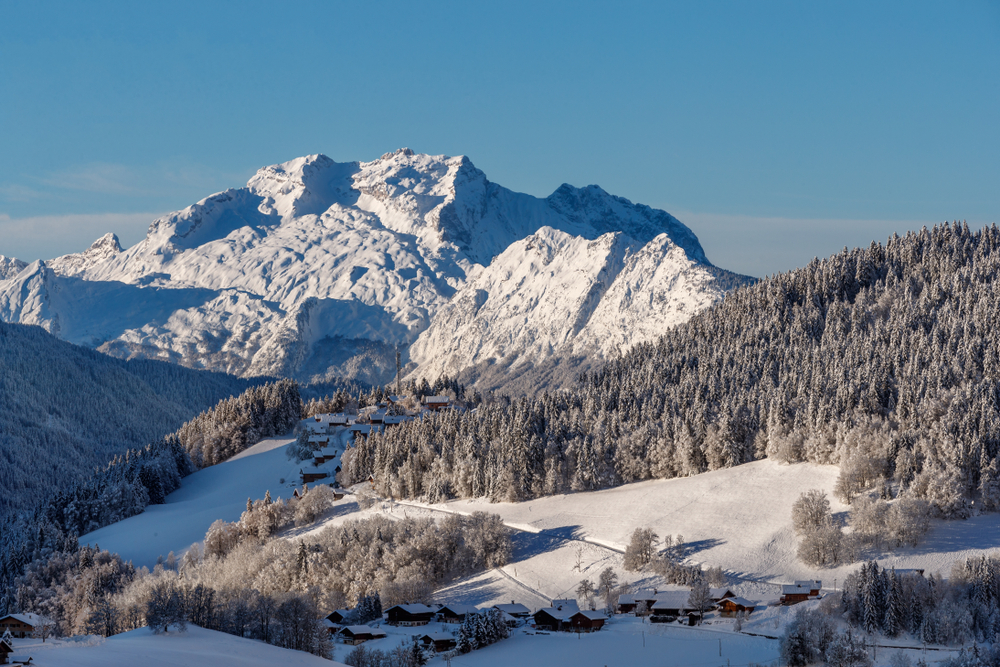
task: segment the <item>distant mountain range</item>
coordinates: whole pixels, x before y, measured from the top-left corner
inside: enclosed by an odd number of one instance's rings
[[[244,188],[227,190],[152,222],[145,240],[124,251],[113,234],[105,235],[84,252],[29,264],[0,256],[0,320],[39,325],[62,339],[124,358],[152,358],[244,376],[281,376],[319,382],[339,377],[374,383],[387,382],[395,373],[395,347],[401,345],[409,374],[434,378],[443,373],[502,386],[505,375],[565,363],[572,368],[650,339],[716,301],[729,288],[753,280],[711,266],[694,233],[671,215],[609,194],[597,186],[577,188],[564,184],[545,200],[511,191],[489,181],[466,157],[426,156],[402,149],[370,162],[339,163],[319,154],[260,169]]]

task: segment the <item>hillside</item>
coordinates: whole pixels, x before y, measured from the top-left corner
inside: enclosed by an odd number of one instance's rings
[[[766,458],[840,465],[844,470],[842,494],[846,499],[873,489],[891,497],[904,494],[928,500],[942,516],[964,517],[1000,507],[1000,342],[995,324],[1000,318],[1000,230],[993,226],[974,233],[962,225],[944,225],[837,255],[734,291],[713,306],[667,332],[656,342],[642,343],[585,378],[573,391],[485,405],[474,412],[442,415],[370,438],[344,459],[348,482],[375,476],[380,492],[397,497],[441,499],[485,496],[494,500],[519,500],[651,479],[687,476]]]
[[[38,325],[61,338],[124,358],[152,358],[249,377],[260,375],[290,377],[309,382],[344,378],[382,384],[395,374],[395,346],[406,347],[428,332],[409,361],[423,377],[488,362],[494,368],[586,355],[596,356],[650,337],[718,299],[725,290],[748,281],[711,266],[694,233],[670,214],[611,195],[595,185],[580,189],[565,184],[545,199],[517,193],[491,182],[467,157],[430,156],[402,149],[372,161],[339,163],[319,154],[260,169],[245,187],[227,190],[152,222],[145,240],[125,250],[112,233],[100,238],[86,251],[28,265],[16,260],[0,260],[0,320]],[[470,292],[478,310],[481,294],[487,303],[472,330],[497,321],[515,300],[522,318],[496,330],[472,355],[460,354],[470,331],[448,341],[448,323],[428,331],[440,311],[448,309],[447,319],[472,317],[465,307]],[[516,284],[501,278],[534,234],[541,232],[561,274],[539,265]],[[583,290],[568,314],[572,327],[552,332],[548,302],[532,297],[571,280]],[[610,234],[615,238],[613,256],[578,251]],[[436,360],[443,341],[447,359]]]
[[[54,491],[63,490],[126,449],[141,447],[177,429],[183,422],[222,399],[243,391],[254,381],[148,360],[123,361],[59,340],[38,327],[0,323],[0,448],[0,489],[0,514],[36,506]]]

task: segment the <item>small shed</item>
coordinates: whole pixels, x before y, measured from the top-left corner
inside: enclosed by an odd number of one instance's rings
[[[386,611],[388,623],[400,626],[416,626],[425,625],[431,621],[436,614],[436,610],[424,604],[407,604],[403,605],[395,605]]]
[[[0,664],[8,664],[9,655],[14,651],[11,645],[5,641],[0,640]]]
[[[456,648],[457,644],[455,637],[446,633],[437,632],[425,634],[418,639],[423,643],[425,647],[429,646],[433,646],[435,652],[444,652]]]
[[[604,625],[606,618],[603,613],[596,611],[578,611],[569,618],[569,628],[577,632],[592,632],[600,630]]]

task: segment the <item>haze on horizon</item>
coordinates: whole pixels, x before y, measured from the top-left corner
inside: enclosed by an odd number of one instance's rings
[[[491,180],[514,190],[546,197],[562,183],[589,185],[673,213],[696,232],[713,264],[757,277],[803,265],[813,258],[948,220],[966,220],[972,228],[1000,221],[1000,123],[1000,8],[994,3],[842,3],[826,6],[767,3],[684,4],[510,3],[491,8],[447,2],[427,7],[395,2],[343,7],[312,3],[279,10],[259,2],[227,8],[190,3],[148,8],[114,4],[20,3],[7,9],[0,30],[0,76],[12,94],[0,107],[6,128],[0,147],[0,254],[32,260],[78,251],[107,231],[117,232],[126,247],[141,239],[153,218],[230,187],[241,187],[258,167],[321,151],[338,161],[369,160],[402,146],[433,154],[467,155]]]

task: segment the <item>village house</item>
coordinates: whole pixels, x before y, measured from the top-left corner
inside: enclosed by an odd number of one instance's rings
[[[426,647],[433,645],[434,652],[444,652],[456,648],[457,642],[454,636],[446,633],[437,632],[423,635],[418,639]]]
[[[650,613],[652,605],[656,602],[656,595],[657,593],[655,589],[645,589],[632,594],[623,594],[619,596],[618,604],[620,613],[626,614],[635,612],[641,615]],[[636,610],[642,607],[642,612]]]
[[[0,618],[0,637],[8,630],[13,638],[23,638],[30,637],[41,622],[41,617],[35,614],[29,613],[11,614]]]
[[[575,600],[553,600],[551,607],[539,609],[533,616],[536,628],[543,628],[555,631],[560,631],[568,628],[572,623],[571,618],[580,611],[578,606]]]
[[[719,603],[722,599],[736,597],[732,590],[726,587],[714,587],[710,589],[710,599],[715,603]]]
[[[509,604],[497,604],[492,607],[516,619],[523,620],[528,618],[531,614],[530,610],[523,605],[513,601]]]
[[[442,606],[438,612],[441,618],[442,622],[449,623],[462,623],[468,614],[474,614],[479,611],[476,607],[469,605],[452,603]]]
[[[5,641],[0,640],[0,665],[8,664],[10,655],[13,651],[13,649],[9,643]]]
[[[753,612],[757,603],[741,597],[729,597],[722,599],[719,603],[719,608],[721,616],[726,617],[734,617],[737,613],[742,612],[748,615]]]
[[[794,584],[799,587],[809,589],[809,596],[814,597],[819,596],[822,588],[822,582],[819,580],[803,580],[801,581],[795,581]]]
[[[656,600],[651,607],[651,611],[654,616],[664,616],[677,617],[699,611],[689,604],[690,591],[684,590],[678,591],[665,591],[656,594]]]
[[[344,609],[337,609],[330,613],[325,618],[331,622],[338,625],[343,625],[349,618],[352,613],[352,610]]]
[[[425,396],[422,401],[424,407],[429,410],[436,411],[449,407],[450,403],[450,398],[447,396]]]
[[[313,483],[331,476],[331,472],[314,467],[310,467],[305,469],[300,469],[301,480],[303,484]]]
[[[326,447],[314,453],[314,466],[320,466],[328,461],[335,459],[338,454],[336,449],[332,447]]]
[[[381,630],[372,628],[366,625],[345,626],[340,632],[343,643],[351,645],[357,645],[372,640],[386,637],[386,633]]]
[[[603,626],[606,620],[605,616],[602,612],[585,610],[579,611],[571,616],[569,620],[569,629],[576,632],[594,632],[600,630]]]
[[[384,418],[382,423],[386,426],[397,425],[410,421],[414,419],[412,416],[406,415],[386,415]]]
[[[404,605],[396,605],[387,610],[387,622],[392,625],[403,626],[416,626],[425,625],[431,621],[437,612],[436,609],[423,604],[408,604]]]

